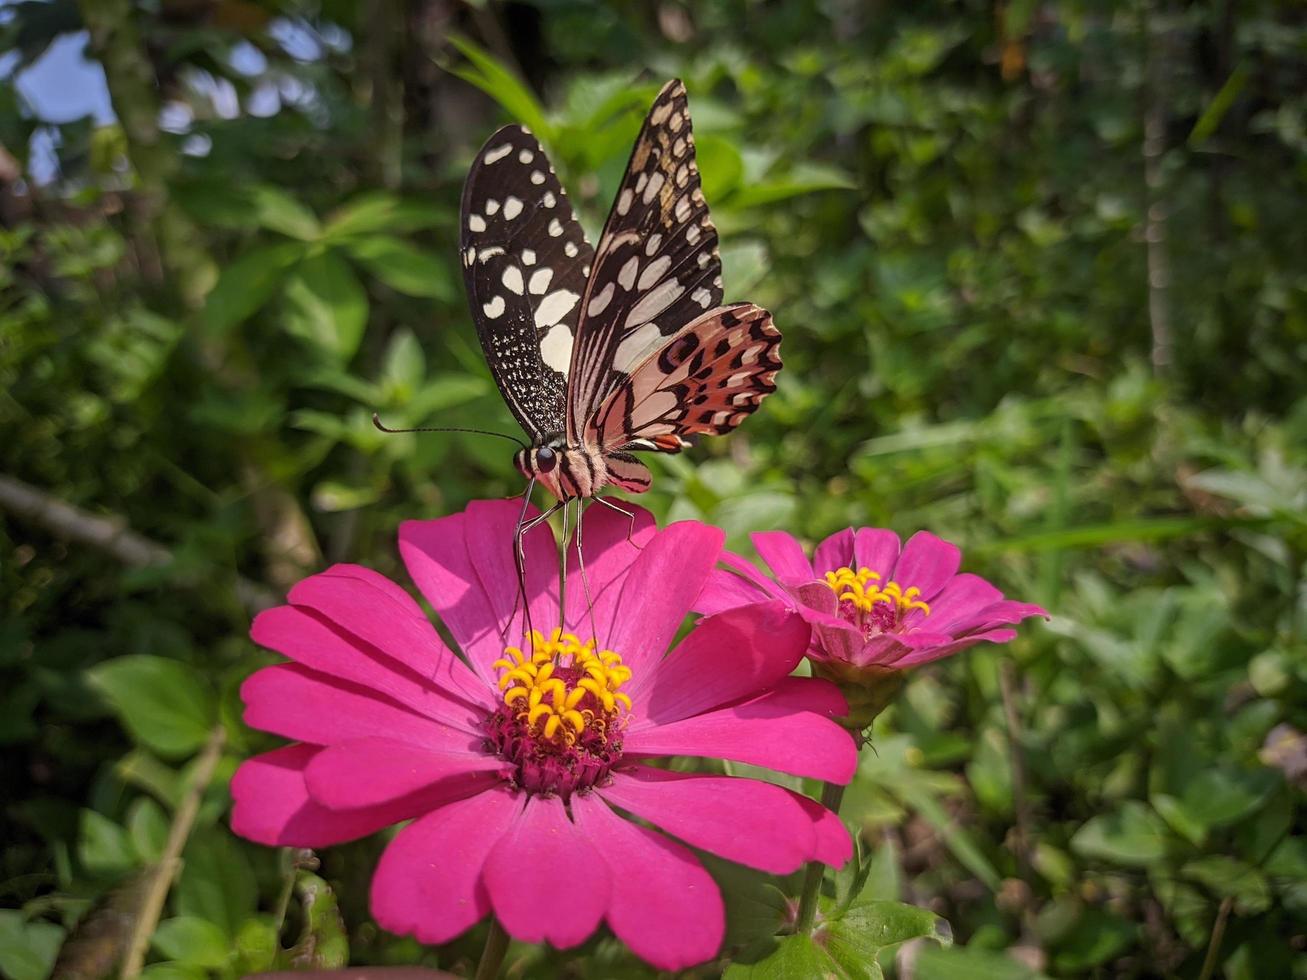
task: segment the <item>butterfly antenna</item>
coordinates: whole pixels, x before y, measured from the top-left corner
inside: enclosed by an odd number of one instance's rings
[[[378,414],[374,412],[372,416],[372,422],[377,429],[388,434],[427,432],[460,432],[493,436],[511,441],[523,448],[530,448],[523,441],[511,435],[477,428],[444,426],[436,427],[390,428],[382,423]]]

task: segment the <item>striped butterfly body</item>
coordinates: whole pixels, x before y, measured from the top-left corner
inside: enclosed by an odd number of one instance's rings
[[[532,441],[514,457],[518,470],[562,501],[595,497],[610,484],[638,494],[649,488],[651,475],[634,451],[680,452],[694,435],[721,435],[737,427],[775,387],[781,337],[768,312],[748,303],[723,305],[718,239],[701,190],[684,85],[675,80],[662,87],[645,120],[596,249],[588,241],[542,148],[526,128],[511,125],[496,132],[477,154],[462,199],[461,252],[469,303],[488,364],[505,401]]]

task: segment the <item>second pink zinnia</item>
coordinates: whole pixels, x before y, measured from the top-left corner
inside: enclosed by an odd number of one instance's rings
[[[763,602],[704,618],[670,654],[666,652],[722,551],[721,531],[691,521],[656,531],[643,511],[634,523],[601,507],[585,515],[586,589],[573,563],[561,630],[553,537],[545,526],[527,536],[527,589],[536,645],[526,636],[511,548],[517,505],[501,501],[474,503],[462,514],[402,526],[399,549],[410,574],[462,650],[466,663],[451,652],[409,593],[383,576],[360,566],[340,565],[297,584],[285,605],[259,615],[251,636],[293,662],[257,671],[243,687],[247,724],[295,741],[244,763],[232,781],[234,830],[264,844],[319,847],[357,838],[410,819],[385,851],[372,883],[372,912],[383,927],[433,944],[449,941],[492,912],[514,938],[568,947],[584,941],[603,920],[635,953],[661,969],[675,970],[710,959],[720,947],[725,922],[719,889],[687,847],[624,816],[635,816],[698,848],[765,871],[788,874],[810,859],[841,865],[851,852],[848,834],[834,815],[807,798],[760,780],[655,769],[644,761],[665,755],[725,759],[845,784],[857,764],[854,743],[830,717],[846,708],[840,694],[827,682],[788,676],[808,648],[809,626],[782,602]]]

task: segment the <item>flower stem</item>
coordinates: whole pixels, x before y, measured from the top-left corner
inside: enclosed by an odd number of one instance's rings
[[[509,945],[509,937],[497,918],[492,916],[483,952],[473,980],[494,980],[498,975]]]
[[[810,934],[814,926],[821,883],[825,872],[825,866],[822,862],[814,860],[809,862],[806,868],[801,894],[795,929],[797,933]],[[822,805],[837,813],[846,787],[835,783],[824,783],[821,801]]]

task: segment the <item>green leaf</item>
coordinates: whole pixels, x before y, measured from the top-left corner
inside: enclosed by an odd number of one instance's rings
[[[723,200],[739,185],[744,169],[741,155],[732,142],[722,137],[713,135],[696,136],[695,153],[702,178],[702,192],[710,204]]]
[[[366,293],[348,264],[335,252],[325,251],[302,262],[286,282],[285,293],[287,313],[284,323],[287,331],[341,363],[349,361],[361,342],[368,315],[368,301]]]
[[[383,495],[380,487],[365,484],[355,485],[336,480],[324,480],[314,485],[311,495],[311,500],[315,509],[327,513],[337,513],[353,510],[373,504]]]
[[[411,231],[449,223],[453,217],[442,208],[428,203],[404,200],[384,191],[374,191],[358,195],[336,209],[329,216],[322,240],[331,244],[341,243],[354,236]]]
[[[318,237],[323,230],[313,212],[284,191],[271,185],[257,185],[249,190],[254,218],[260,226],[300,240],[309,241]]]
[[[444,375],[432,381],[418,390],[405,407],[405,413],[417,421],[426,421],[432,414],[451,407],[464,404],[488,392],[491,383],[479,376],[459,375]]]
[[[841,973],[827,954],[818,947],[811,937],[799,934],[785,937],[778,942],[763,956],[751,962],[738,961],[731,963],[723,975],[723,980],[824,980],[841,977]]]
[[[1117,864],[1132,866],[1146,866],[1167,856],[1170,841],[1164,824],[1149,807],[1137,801],[1125,801],[1117,811],[1093,817],[1078,829],[1071,841],[1071,848],[1082,856],[1101,859]]]
[[[1234,824],[1248,817],[1263,805],[1278,784],[1275,774],[1265,769],[1244,771],[1213,765],[1206,765],[1187,775],[1171,793],[1155,792],[1150,798],[1158,812],[1189,838],[1200,844],[1213,829]]]
[[[748,946],[760,942],[770,942],[783,926],[790,912],[790,900],[776,886],[773,879],[763,873],[708,855],[703,858],[703,862],[723,893],[727,917],[725,946],[730,947]]]
[[[974,947],[959,947],[945,948],[926,945],[920,950],[914,966],[914,980],[1043,980],[1044,975],[1026,966],[1008,954]]]
[[[159,923],[151,940],[153,947],[162,955],[183,964],[202,967],[217,968],[226,965],[232,952],[230,939],[217,925],[202,918],[189,916],[179,916]]]
[[[1241,860],[1221,855],[1213,855],[1185,863],[1181,870],[1182,877],[1198,882],[1220,897],[1234,898],[1237,911],[1242,915],[1256,915],[1267,910],[1271,903],[1271,889],[1265,876],[1257,869]]]
[[[1207,140],[1216,130],[1245,87],[1248,79],[1249,71],[1247,63],[1242,63],[1237,66],[1211,100],[1194,125],[1187,140],[1190,147],[1196,147]]]
[[[857,903],[839,919],[828,924],[832,932],[838,930],[848,942],[855,943],[864,949],[889,947],[916,938],[930,938],[944,945],[951,945],[952,933],[947,921],[928,909],[893,901],[870,901]]]
[[[153,864],[159,860],[165,846],[169,830],[169,821],[160,805],[149,797],[140,797],[129,806],[126,823],[127,831],[136,854],[142,864]]]
[[[55,924],[41,921],[28,921],[21,911],[3,908],[0,912],[0,971],[10,980],[45,980],[49,975],[65,935],[64,929]]]
[[[552,132],[543,108],[527,86],[490,54],[467,39],[452,34],[449,39],[471,64],[452,69],[454,74],[480,89],[496,101],[515,119],[528,127],[543,141],[549,142]]]
[[[136,856],[127,831],[99,812],[84,808],[80,813],[77,850],[79,862],[91,873],[108,877],[117,877],[137,866]]]
[[[425,357],[421,346],[411,330],[399,327],[392,335],[383,358],[380,381],[387,396],[407,400],[422,382],[426,372]]]
[[[431,298],[452,302],[458,298],[450,265],[431,254],[420,250],[399,238],[381,235],[348,240],[343,246],[353,258],[363,264],[372,275],[397,291],[409,296]]]
[[[193,754],[205,741],[214,722],[216,705],[192,668],[182,662],[148,655],[130,655],[101,663],[87,671],[88,682],[105,696],[122,724],[136,741],[164,757],[178,758]]]
[[[201,317],[204,328],[214,334],[221,334],[249,318],[265,305],[285,280],[287,272],[305,255],[304,246],[298,243],[280,242],[275,244],[255,246],[222,269],[211,291],[207,295]]]
[[[234,936],[240,926],[256,909],[257,887],[253,871],[243,846],[220,825],[196,833],[187,844],[183,854],[182,872],[175,890],[175,908],[180,915],[201,918],[212,923],[228,937]]]
[[[237,968],[242,974],[268,970],[272,968],[280,948],[277,933],[271,922],[262,917],[247,919],[241,926],[235,938],[235,948],[238,958]]]
[[[930,910],[892,901],[859,902],[841,917],[827,922],[819,934],[830,956],[851,971],[856,971],[858,965],[875,963],[882,950],[913,939],[929,938],[943,945],[952,944],[952,934],[948,923]]]
[[[856,189],[857,185],[845,172],[834,167],[817,164],[805,164],[796,167],[787,175],[771,180],[760,181],[741,187],[729,200],[730,206],[738,208],[755,207],[798,196],[826,190],[847,190]]]
[[[1096,909],[1090,909],[1083,912],[1067,932],[1060,937],[1055,945],[1053,963],[1059,973],[1078,973],[1092,969],[1118,956],[1132,945],[1138,933],[1138,926]]]

